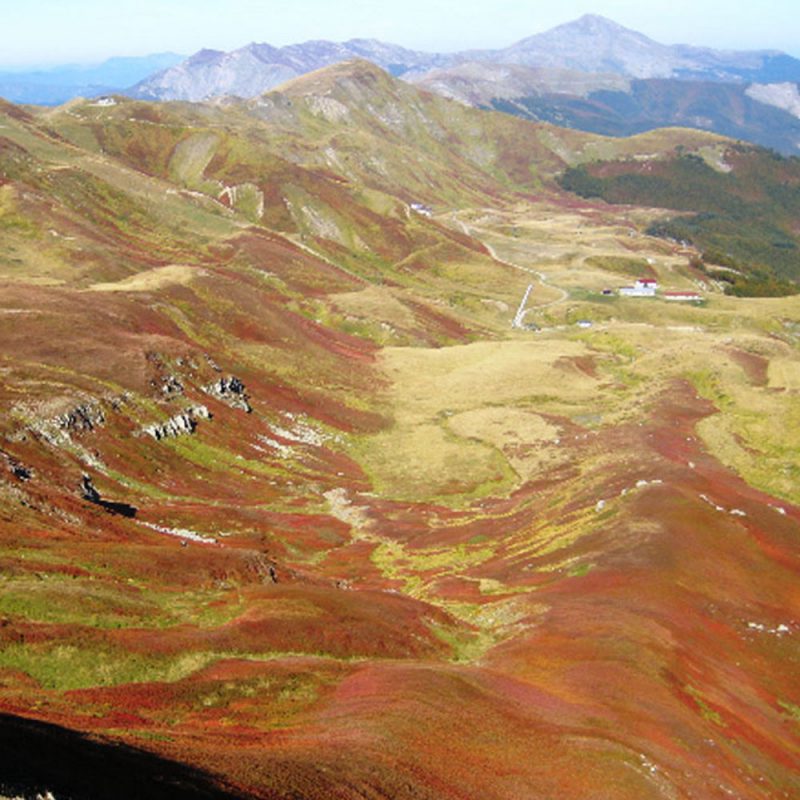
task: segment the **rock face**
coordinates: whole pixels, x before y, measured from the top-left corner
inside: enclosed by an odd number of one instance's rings
[[[56,417],[54,421],[60,429],[70,432],[90,431],[105,423],[105,415],[102,409],[99,405],[91,403],[84,403]]]
[[[90,503],[99,506],[110,513],[130,518],[136,517],[137,512],[137,508],[126,503],[111,501],[104,499],[94,485],[90,475],[84,474],[81,481],[80,488],[81,497]]]
[[[333,64],[353,59],[366,59],[396,74],[413,69],[424,70],[449,63],[450,58],[442,55],[422,53],[373,40],[356,39],[343,43],[315,41],[278,48],[262,43],[254,43],[230,52],[202,50],[181,63],[163,71],[135,85],[128,93],[141,99],[199,101],[226,95],[248,98],[256,96],[296,77]]]
[[[241,380],[234,376],[226,378],[222,378],[204,387],[203,391],[213,397],[225,403],[231,407],[239,409],[248,413],[252,412],[245,386]]]
[[[148,425],[141,431],[157,440],[195,433],[198,419],[211,419],[211,414],[205,405],[189,407],[183,412],[172,417],[163,423]]]

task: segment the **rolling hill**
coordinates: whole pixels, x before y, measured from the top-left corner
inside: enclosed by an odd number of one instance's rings
[[[714,162],[735,184],[741,164],[756,169],[765,153],[707,133],[675,129],[616,140],[473,109],[414,88],[361,61],[319,70],[254,99],[209,104],[78,101],[51,111],[0,104],[0,734],[11,768],[0,769],[0,795],[132,796],[420,800],[786,798],[798,792],[798,487],[799,297],[732,298],[698,266],[699,250],[646,233],[674,214],[659,208],[578,197],[558,184],[569,167],[600,181],[633,164],[669,165],[679,155]],[[653,298],[618,297],[613,288],[647,275],[661,284]],[[698,303],[674,302],[662,291],[702,293]]]

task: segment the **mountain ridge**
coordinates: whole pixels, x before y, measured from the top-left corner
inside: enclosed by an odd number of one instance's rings
[[[366,58],[396,75],[415,76],[433,69],[456,66],[467,61],[483,61],[576,70],[584,72],[609,72],[633,78],[675,77],[757,82],[762,71],[769,66],[770,58],[783,60],[785,78],[800,81],[800,61],[777,51],[725,51],[681,45],[664,45],[597,14],[587,16],[520,40],[508,47],[494,50],[470,50],[453,53],[425,53],[371,39],[354,39],[341,43],[320,40],[276,48],[270,45],[252,43],[237,50],[215,55],[216,71],[191,76],[191,59],[131,87],[131,94],[144,99],[173,99],[202,100],[225,94],[249,97],[271,88],[303,71],[311,71],[339,60]],[[240,62],[255,70],[247,80],[236,72],[235,65]],[[267,62],[257,56],[270,54],[273,61]],[[264,64],[260,69],[254,59]]]
[[[785,155],[798,155],[800,151],[800,93],[795,83],[763,84],[726,83],[706,80],[680,80],[664,78],[631,79],[611,74],[591,74],[551,68],[537,69],[520,65],[508,66],[473,62],[449,69],[435,70],[412,80],[415,84],[470,105],[500,110],[513,115],[604,135],[627,136],[646,130],[675,126],[706,130],[771,148]]]

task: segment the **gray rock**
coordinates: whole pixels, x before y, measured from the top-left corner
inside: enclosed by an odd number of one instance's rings
[[[242,410],[248,413],[252,412],[245,386],[241,380],[234,376],[226,378],[222,378],[202,388],[204,392],[234,408]]]
[[[101,407],[94,403],[84,403],[56,417],[54,421],[58,428],[70,432],[91,431],[105,423],[105,415]]]
[[[179,436],[193,434],[197,428],[197,419],[211,419],[212,415],[205,405],[191,407],[163,422],[150,425],[143,428],[141,432],[150,436],[158,441]]]

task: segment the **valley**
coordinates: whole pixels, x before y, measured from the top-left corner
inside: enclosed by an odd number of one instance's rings
[[[112,797],[133,773],[175,796],[321,800],[684,799],[790,800],[799,793],[800,529],[800,295],[734,298],[691,245],[647,234],[673,212],[624,199],[617,205],[566,191],[558,177],[580,165],[673,158],[676,147],[717,164],[733,144],[715,135],[677,129],[614,140],[464,107],[395,80],[362,61],[306,75],[256,99],[201,105],[120,100],[111,108],[80,101],[52,110],[0,105],[0,729],[11,764],[0,776],[0,796]],[[617,290],[642,277],[659,281],[655,297],[622,297]],[[95,782],[56,755],[68,746],[80,765],[102,763]],[[700,292],[698,303],[671,302],[664,292]],[[511,327],[522,296],[533,285],[520,327]]]

